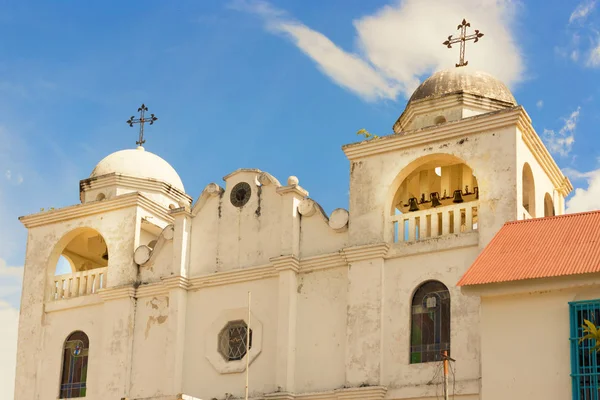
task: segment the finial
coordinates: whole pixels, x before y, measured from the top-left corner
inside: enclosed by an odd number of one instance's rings
[[[470,35],[466,35],[466,28],[472,26],[464,18],[461,23],[458,25],[457,29],[460,30],[460,36],[456,38],[452,38],[452,35],[448,36],[448,40],[447,40],[442,44],[452,49],[452,44],[460,43],[460,58],[459,63],[454,65],[457,67],[467,66],[469,61],[465,61],[465,47],[466,41],[470,40],[474,40],[474,43],[478,42],[479,39],[485,35],[478,30],[475,30],[475,33]]]
[[[140,112],[140,118],[136,119],[133,115],[127,122],[131,128],[134,124],[139,123],[140,125],[139,139],[136,143],[139,149],[143,150],[143,145],[145,142],[143,135],[144,135],[144,123],[148,122],[151,126],[158,118],[154,114],[150,114],[150,118],[145,118],[145,113],[149,109],[143,104],[138,108],[138,112]]]

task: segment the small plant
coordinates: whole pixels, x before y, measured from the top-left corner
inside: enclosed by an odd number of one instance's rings
[[[357,135],[361,135],[365,137],[365,139],[369,139],[373,138],[374,139],[379,138],[379,136],[372,134],[365,129],[363,128],[358,131],[357,130]]]
[[[593,323],[589,321],[584,319],[584,325],[582,325],[584,336],[579,339],[579,343],[585,340],[596,340],[595,346],[590,350],[593,351],[600,352],[600,330]]]

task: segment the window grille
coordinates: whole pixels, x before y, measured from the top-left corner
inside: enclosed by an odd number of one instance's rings
[[[410,363],[422,363],[442,360],[442,352],[447,351],[450,356],[450,297],[448,289],[443,283],[436,281],[429,281],[424,283],[416,290],[412,301],[412,305]]]
[[[89,343],[89,339],[85,333],[77,330],[68,337],[63,347],[63,361],[61,378],[60,393],[59,399],[86,397]]]
[[[241,360],[246,354],[247,325],[244,321],[240,320],[238,321],[232,321],[227,324],[219,334],[219,351],[226,361],[234,361]],[[252,348],[252,331],[250,328],[249,337],[249,348]]]
[[[571,368],[572,392],[573,400],[600,400],[600,354],[593,350],[596,343],[595,340],[586,340],[580,343],[579,339],[584,336],[582,327],[584,320],[588,320],[598,326],[600,323],[600,300],[595,300],[591,301],[581,301],[569,303],[570,315]]]

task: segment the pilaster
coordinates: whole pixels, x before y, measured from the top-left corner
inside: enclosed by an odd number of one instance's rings
[[[173,223],[174,227],[173,246],[173,271],[174,275],[182,276],[187,278],[188,276],[189,253],[190,247],[189,248],[191,229],[191,218],[192,216],[188,205],[171,211],[171,215],[174,219]]]
[[[375,244],[343,248],[342,252],[348,264],[348,297],[347,320],[346,361],[346,385],[351,386],[359,386],[364,385],[375,386],[380,384],[382,375],[383,333],[383,326],[382,322],[384,307],[383,301],[384,279],[384,257],[388,250],[388,244]]]
[[[298,212],[298,206],[302,200],[308,196],[308,192],[299,186],[297,177],[288,177],[288,186],[279,187],[276,191],[282,198],[281,227],[281,254],[291,254],[298,257],[300,253],[300,216]]]
[[[278,280],[278,317],[276,369],[276,384],[282,392],[293,392],[295,387],[296,342],[297,302],[297,276],[300,265],[299,260],[293,255],[271,258],[271,263],[279,275]]]

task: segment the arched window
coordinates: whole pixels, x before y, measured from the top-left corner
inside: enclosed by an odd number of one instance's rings
[[[442,352],[447,351],[450,356],[450,295],[446,286],[442,283],[438,281],[429,281],[422,284],[415,292],[412,301],[411,338],[411,347],[410,364],[437,361],[442,360]]]
[[[536,218],[535,203],[535,188],[533,174],[531,168],[528,163],[525,163],[523,167],[522,176],[522,204],[524,208],[529,214],[532,218]]]
[[[76,331],[69,336],[65,342],[63,349],[63,361],[61,378],[60,393],[59,398],[78,398],[86,396],[86,389],[88,362],[89,340],[86,334],[81,331]]]
[[[555,215],[555,213],[553,201],[551,195],[548,193],[546,193],[544,199],[544,216],[546,217]]]

